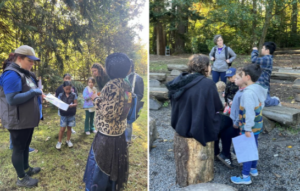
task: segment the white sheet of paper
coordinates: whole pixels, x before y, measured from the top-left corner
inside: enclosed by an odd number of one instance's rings
[[[253,132],[251,132],[251,137],[247,138],[245,134],[238,136],[239,137],[232,138],[233,145],[235,150],[238,162],[238,163],[242,163],[252,161],[258,160],[259,158],[258,151]]]
[[[58,107],[58,108],[63,110],[66,111],[68,110],[69,105],[65,103],[51,94],[50,93],[45,97],[45,101],[46,100],[52,104]]]

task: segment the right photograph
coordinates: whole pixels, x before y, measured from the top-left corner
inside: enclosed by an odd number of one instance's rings
[[[153,0],[150,4],[150,18],[149,45],[150,58],[149,75],[149,187],[151,191],[179,190],[186,191],[288,191],[299,190],[300,184],[300,68],[300,3],[296,1],[265,0],[241,1],[220,0],[216,1],[202,1],[188,0],[184,1],[170,0],[165,1]]]

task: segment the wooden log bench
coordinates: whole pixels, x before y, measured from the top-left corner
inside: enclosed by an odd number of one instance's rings
[[[180,187],[184,187],[193,184],[203,183],[211,181],[214,177],[214,142],[210,142],[204,147],[197,141],[193,138],[186,138],[179,135],[175,132],[174,141],[174,153],[176,169],[176,181]]]

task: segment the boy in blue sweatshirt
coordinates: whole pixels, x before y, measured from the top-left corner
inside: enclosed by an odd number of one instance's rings
[[[265,42],[263,46],[261,51],[262,57],[258,57],[259,53],[257,47],[254,47],[252,52],[251,55],[251,60],[253,64],[257,64],[261,66],[262,72],[262,73],[257,81],[257,83],[268,88],[268,92],[266,102],[265,100],[265,105],[266,107],[273,106],[281,106],[279,98],[275,96],[271,97],[270,96],[269,94],[270,90],[270,79],[273,67],[273,53],[275,52],[276,48],[276,44],[273,42]]]
[[[242,134],[246,134],[246,137],[251,137],[251,133],[252,131],[255,137],[256,145],[258,145],[257,139],[262,129],[263,125],[262,110],[264,106],[264,103],[266,99],[268,90],[260,85],[255,83],[258,79],[262,72],[261,67],[258,65],[251,64],[244,67],[243,70],[242,80],[245,82],[246,86],[243,93],[240,103],[239,116],[239,126]],[[251,161],[247,162],[244,162],[243,165],[242,175],[238,177],[236,176],[231,177],[231,181],[236,184],[250,184],[252,183],[250,175],[255,176],[259,175],[256,167],[257,165],[257,161]]]

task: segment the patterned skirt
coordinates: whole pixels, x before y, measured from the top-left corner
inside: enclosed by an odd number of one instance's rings
[[[129,167],[128,158],[128,151],[124,132],[122,135],[113,137],[104,135],[98,132],[95,137],[91,147],[87,161],[87,163],[83,181],[85,182],[86,186],[86,191],[102,191],[123,190],[124,186],[127,184]]]

